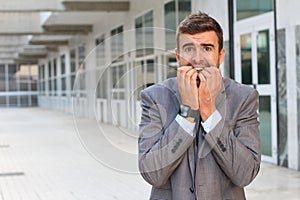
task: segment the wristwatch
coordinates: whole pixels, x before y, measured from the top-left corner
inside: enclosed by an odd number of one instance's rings
[[[180,107],[180,112],[179,114],[183,117],[185,118],[190,117],[195,118],[195,119],[199,117],[200,113],[199,114],[199,110],[194,110],[190,108],[191,107],[183,104],[181,104]]]

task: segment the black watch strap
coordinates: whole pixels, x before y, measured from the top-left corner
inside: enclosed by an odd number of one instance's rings
[[[195,118],[199,118],[200,112],[199,114],[199,110],[194,110],[189,107],[189,106],[182,104],[180,106],[180,112],[179,114],[183,117],[185,118],[190,117]]]
[[[199,118],[200,112],[199,114],[199,110],[195,110],[191,109],[190,110],[188,117],[192,117],[196,119]]]

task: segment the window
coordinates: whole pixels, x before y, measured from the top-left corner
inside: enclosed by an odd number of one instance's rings
[[[52,65],[50,60],[48,63],[48,75],[49,81],[48,79],[49,89],[49,95],[52,96],[53,92],[52,77],[53,76],[52,73]]]
[[[175,36],[176,30],[177,25],[189,14],[191,13],[191,1],[189,0],[174,0],[170,2],[168,2],[164,7],[164,11],[165,15],[164,21],[166,30],[165,31],[165,41],[166,49],[170,50],[171,49],[173,50],[176,46],[176,40]]]
[[[78,59],[79,63],[78,61],[79,67],[79,85],[80,83],[79,88],[80,90],[84,90],[85,88],[86,75],[85,68],[85,62],[84,64],[85,56],[85,45],[82,45],[78,47]]]
[[[252,56],[252,39],[251,34],[243,34],[245,35],[241,35],[240,39],[241,49],[241,57],[242,75],[242,83],[247,84],[252,84]]]
[[[274,6],[273,5],[273,0],[250,0],[252,1],[246,0],[238,0],[236,1],[237,17],[236,15],[237,20],[239,20],[262,14],[268,12],[272,11]]]
[[[105,67],[105,36],[103,33],[100,37],[96,38],[95,42],[96,48],[96,64],[97,68],[101,68],[102,69],[97,69],[97,71],[99,70],[100,77],[97,77],[97,98],[99,98],[106,99],[108,95],[107,96],[108,86],[108,76],[109,76],[108,72],[109,72],[108,68]]]
[[[65,55],[63,55],[60,57],[61,61],[61,92],[62,96],[66,96],[66,80],[65,73],[66,75],[66,71],[65,67],[66,69],[65,59]]]
[[[121,64],[121,65],[112,66],[111,68],[112,86],[112,95],[113,99],[124,99],[125,97],[125,81],[123,76],[125,73],[125,65]]]
[[[40,95],[45,95],[45,88],[44,73],[44,65],[40,65],[39,68],[39,72],[38,70],[39,76],[39,91]]]
[[[96,66],[100,68],[100,67],[104,67],[105,63],[105,36],[103,33],[100,37],[95,40],[96,50]]]
[[[154,53],[154,48],[153,50],[154,45],[153,40],[153,11],[150,11],[144,15],[137,18],[136,18],[135,22],[136,46],[136,57],[139,57],[152,54]]]
[[[54,75],[52,82],[53,80],[53,84],[54,96],[58,95],[57,94],[57,59],[54,59],[53,62],[53,77]]]
[[[61,75],[62,75],[66,73],[66,69],[64,68],[66,68],[65,63],[65,55],[63,55],[60,57],[61,61]]]
[[[119,26],[118,28],[112,30],[111,33],[111,58],[113,63],[116,62],[122,61],[124,59],[123,56],[123,38],[123,34],[121,34],[123,31],[123,26]]]
[[[55,76],[56,78],[57,74],[57,59],[54,59],[53,62],[53,76]]]
[[[85,68],[85,62],[84,64],[85,56],[85,45],[82,45],[78,47],[78,59],[80,68],[84,70]]]
[[[49,80],[53,75],[52,74],[52,65],[50,60],[48,63],[48,76]]]
[[[19,86],[19,90],[22,91],[29,91],[29,81],[30,83],[29,77],[30,73],[29,66],[20,66],[19,81],[20,85]]]
[[[17,80],[18,82],[17,77],[18,79],[17,71],[18,73],[18,67],[16,65],[10,64],[12,65],[8,65],[8,75],[9,83],[8,81],[9,85],[9,91],[17,91],[18,89]],[[26,81],[25,84],[28,84]],[[21,83],[22,85],[22,82]]]
[[[270,84],[270,59],[269,38],[269,31],[267,30],[261,30],[263,31],[259,31],[259,33],[257,37],[257,55],[258,75],[258,83],[261,84]]]
[[[152,85],[156,83],[156,79],[155,74],[157,67],[155,61],[154,63],[154,59],[149,59],[145,60],[135,61],[135,67],[137,87],[136,92],[135,94],[137,99],[140,100],[140,96],[139,95],[141,90]]]
[[[73,90],[75,82],[76,76],[76,50],[74,49],[73,48],[70,52],[70,60],[71,74],[70,78],[71,82],[71,90]]]
[[[0,65],[0,91],[6,91],[6,86],[5,73],[6,75],[5,65]]]
[[[108,98],[108,93],[107,95],[108,89],[108,82],[109,72],[108,68],[103,69],[105,70],[101,70],[99,79],[97,81],[97,96],[98,98],[102,98],[104,99]]]

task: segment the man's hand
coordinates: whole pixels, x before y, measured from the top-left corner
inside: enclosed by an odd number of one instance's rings
[[[199,108],[202,121],[205,122],[209,117],[216,109],[216,100],[219,93],[221,89],[222,83],[222,77],[220,69],[216,67],[205,67],[199,74],[200,81],[201,81],[199,89],[199,99],[198,97],[199,103]]]
[[[182,104],[190,106],[191,109],[195,110],[199,109],[198,90],[196,83],[196,78],[197,80],[198,75],[197,71],[190,66],[188,66],[178,67],[177,74],[178,88],[181,96]]]

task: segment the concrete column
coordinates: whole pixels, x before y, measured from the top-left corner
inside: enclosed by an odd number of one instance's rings
[[[288,145],[288,167],[294,169],[298,169],[298,128],[297,109],[297,78],[296,61],[295,54],[296,56],[295,41],[295,26],[291,26],[286,28],[286,53],[287,75],[287,107],[288,113],[287,117],[288,123],[288,139],[287,137]]]

